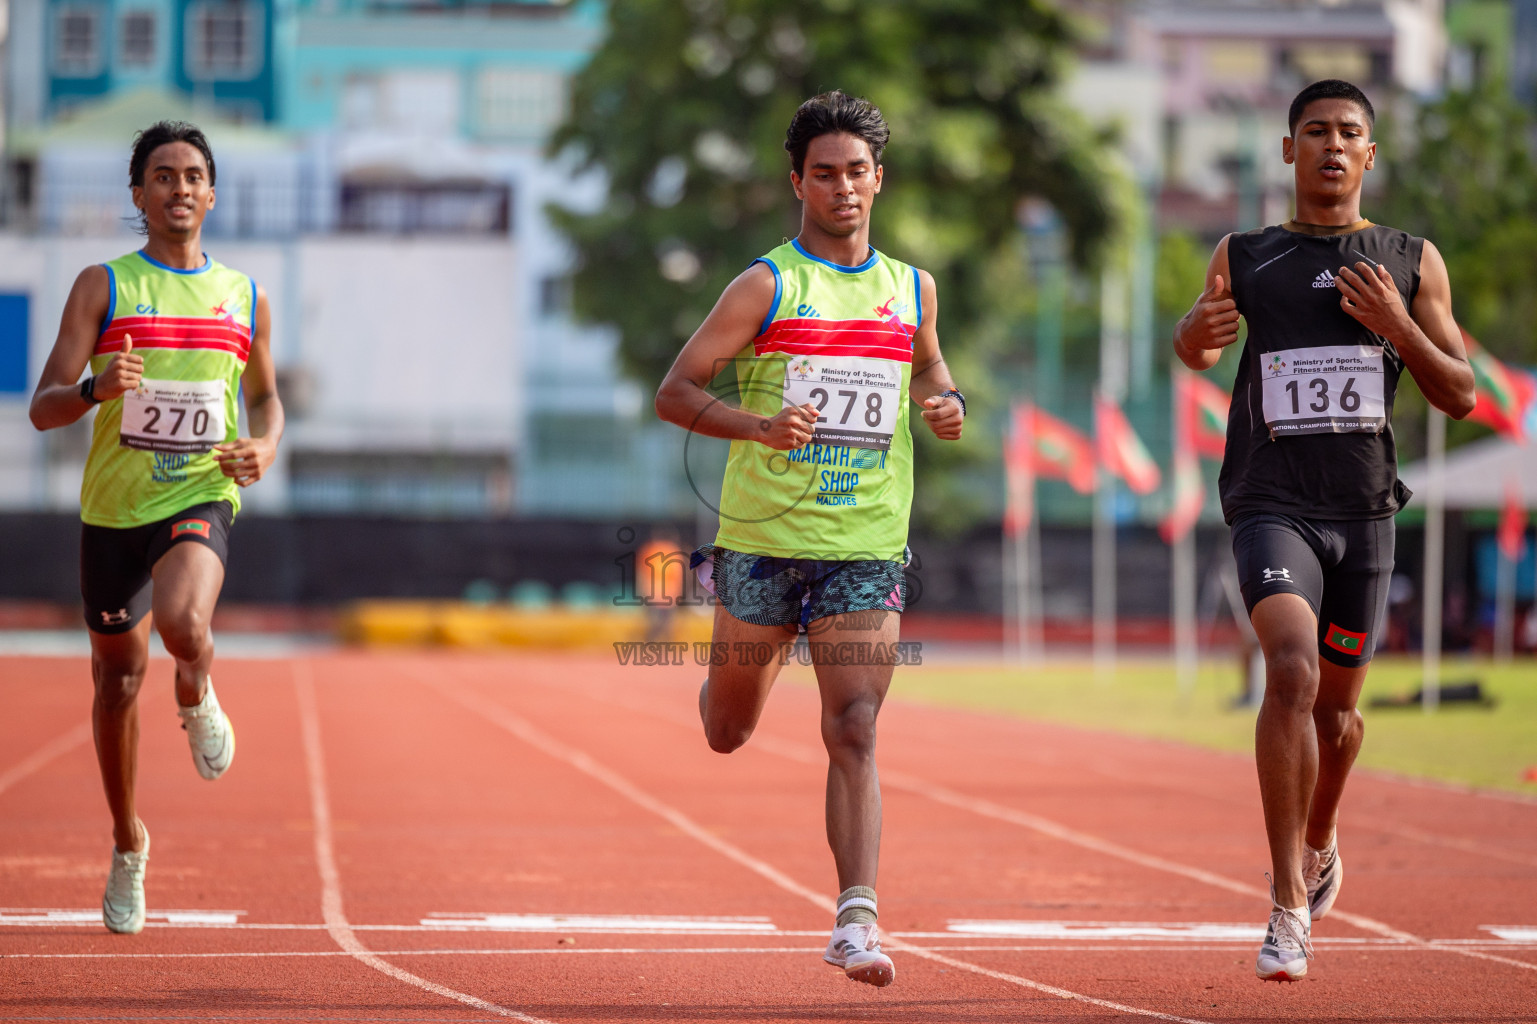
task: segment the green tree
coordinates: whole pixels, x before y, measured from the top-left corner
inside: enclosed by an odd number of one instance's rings
[[[1379,134],[1379,167],[1385,172],[1386,188],[1363,203],[1367,217],[1430,239],[1444,255],[1451,280],[1454,312],[1459,322],[1492,353],[1501,359],[1529,365],[1537,361],[1537,166],[1533,156],[1534,119],[1528,110],[1512,99],[1502,83],[1488,82],[1466,91],[1456,91],[1420,108],[1402,130],[1387,122]],[[1399,432],[1407,456],[1419,455],[1423,431],[1410,428]],[[1454,443],[1488,432],[1473,423],[1453,424],[1449,439]],[[1410,417],[1423,417],[1423,400],[1414,389],[1406,389],[1404,409]]]
[[[1452,281],[1454,309],[1460,323],[1499,357],[1529,363],[1537,359],[1537,215],[1537,167],[1532,150],[1534,123],[1529,110],[1511,99],[1506,89],[1498,83],[1452,94],[1419,109],[1406,140],[1390,139],[1379,145],[1386,164],[1386,189],[1370,205],[1383,211],[1372,218],[1430,239],[1444,255]]]
[[[1019,266],[1017,208],[1026,195],[1048,200],[1064,220],[1075,262],[1091,265],[1116,221],[1102,142],[1053,96],[1075,33],[1065,14],[1044,0],[915,0],[901,5],[831,0],[628,0],[610,5],[609,37],[574,83],[570,116],[551,141],[552,153],[574,153],[578,167],[601,170],[609,184],[606,202],[595,212],[550,211],[579,253],[573,298],[579,316],[619,327],[623,368],[642,383],[655,384],[727,283],[755,257],[797,232],[799,212],[788,183],[783,134],[795,107],[808,96],[837,87],[876,101],[893,129],[871,241],[886,252],[933,272],[938,282],[947,357],[960,357],[974,335],[1019,335],[1007,322],[1024,282],[995,268]]]

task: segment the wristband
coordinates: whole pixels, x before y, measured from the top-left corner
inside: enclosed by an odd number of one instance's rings
[[[953,397],[961,405],[963,416],[967,413],[965,397],[958,389],[951,388],[941,393],[939,397],[943,398],[948,397]]]
[[[94,397],[94,383],[97,378],[93,375],[82,382],[80,389],[80,394],[83,399],[92,404],[100,404],[101,400]]]

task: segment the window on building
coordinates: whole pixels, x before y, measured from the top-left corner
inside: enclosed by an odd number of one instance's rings
[[[568,315],[572,308],[572,279],[566,275],[552,275],[541,278],[539,289],[539,311],[542,316],[551,317]]]
[[[199,0],[187,8],[186,64],[189,77],[197,80],[253,78],[261,69],[263,58],[262,8],[260,4],[241,0]]]
[[[154,65],[156,58],[156,13],[148,10],[125,11],[120,22],[119,40],[121,65],[126,68],[142,68]]]
[[[53,62],[54,74],[65,77],[93,77],[101,72],[99,15],[96,7],[78,6],[64,6],[57,9],[55,22]]]
[[[557,72],[515,69],[488,69],[481,72],[476,83],[479,134],[488,139],[538,139],[548,133],[565,116],[566,100],[565,78]]]
[[[505,234],[511,227],[511,187],[505,183],[477,180],[427,182],[411,180],[343,180],[340,198],[340,228],[345,231],[409,234]]]

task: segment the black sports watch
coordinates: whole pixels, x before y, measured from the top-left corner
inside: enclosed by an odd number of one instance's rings
[[[93,375],[82,382],[79,390],[82,398],[93,404],[100,404],[100,400],[94,396],[94,383],[97,378]]]
[[[965,397],[958,389],[951,388],[941,393],[940,398],[953,397],[962,406],[963,416],[967,413]]]

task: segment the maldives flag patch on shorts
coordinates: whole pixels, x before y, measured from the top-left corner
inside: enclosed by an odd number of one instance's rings
[[[172,531],[172,541],[177,540],[189,535],[197,535],[206,539],[211,537],[211,529],[209,521],[197,519],[186,519],[173,524]]]
[[[1349,631],[1331,623],[1325,637],[1325,643],[1330,647],[1336,650],[1349,655],[1359,655],[1364,652],[1364,647],[1368,634],[1364,632],[1358,633]]]

